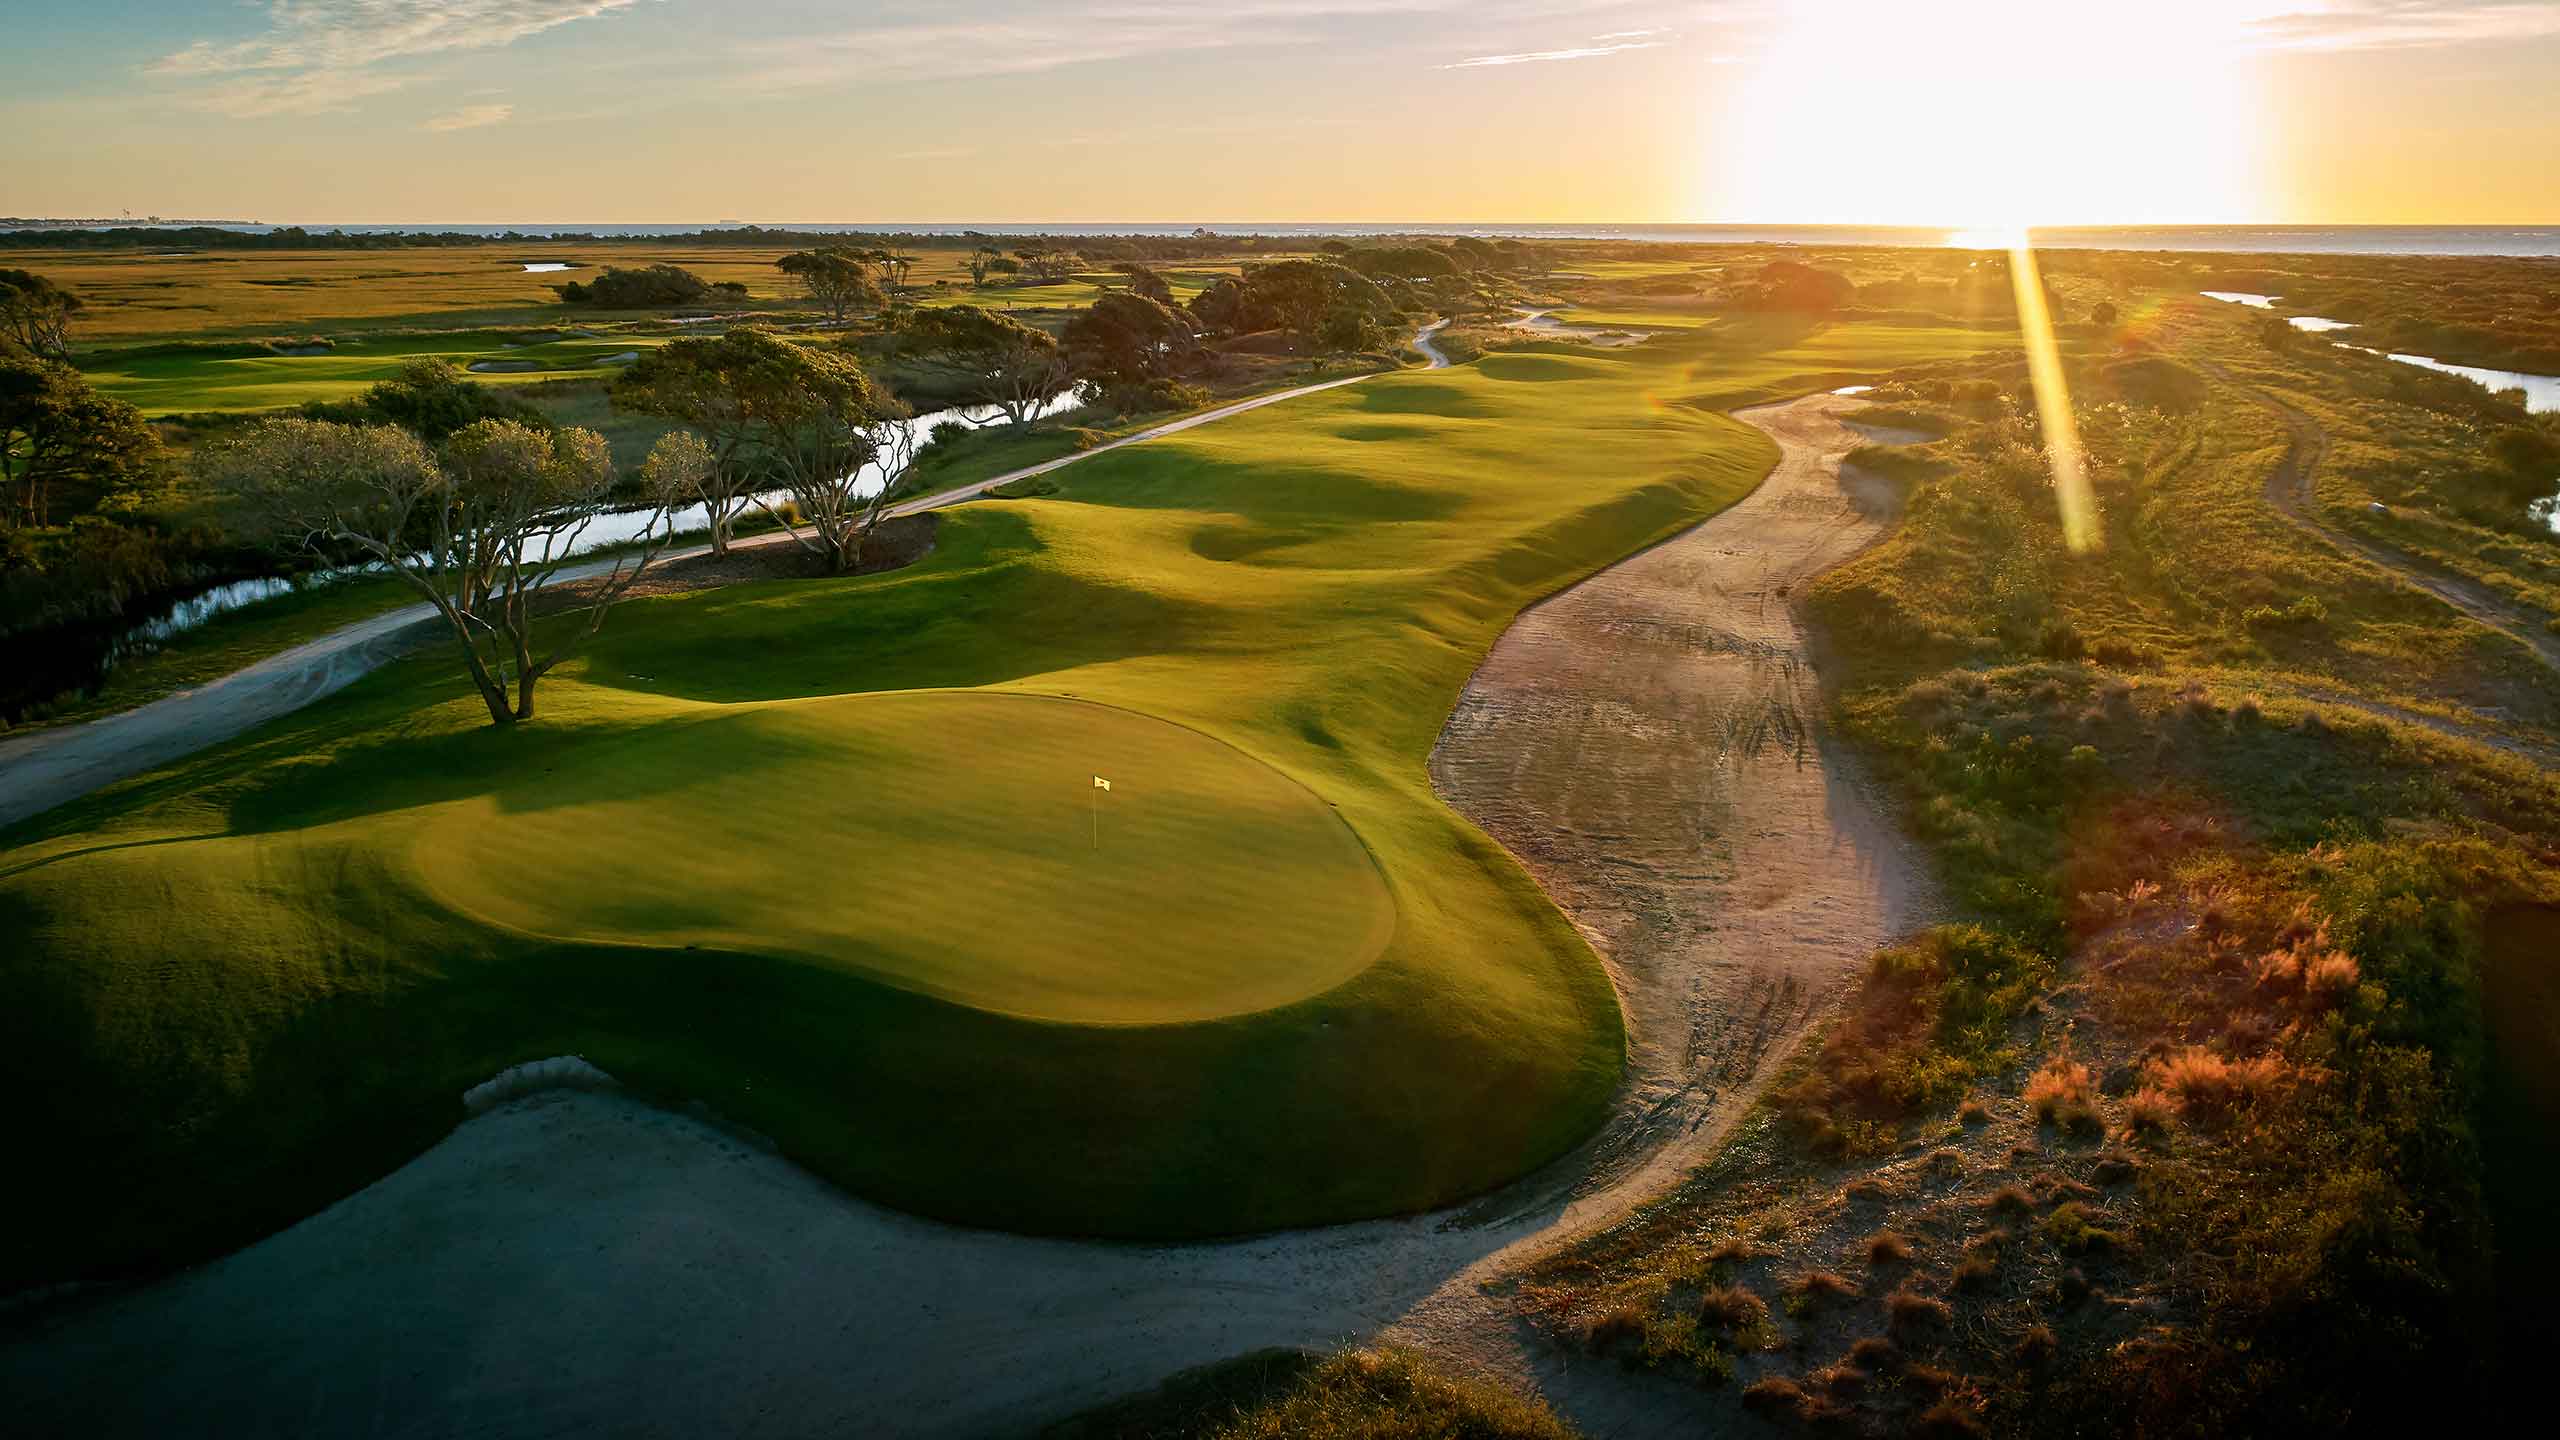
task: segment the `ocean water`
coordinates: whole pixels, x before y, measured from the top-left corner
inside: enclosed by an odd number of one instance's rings
[[[1396,234],[1535,239],[1591,239],[1665,243],[1747,243],[1816,246],[1939,246],[1966,232],[1936,227],[1888,227],[1677,224],[1224,221],[1218,222],[771,222],[758,223],[811,233],[947,235],[1180,236],[1203,228],[1221,234],[1311,238]],[[2560,257],[2560,225],[2544,226],[2201,226],[2057,227],[2033,232],[2040,248],[2283,254],[2369,254]],[[738,221],[625,224],[526,221],[494,225],[424,221],[385,225],[298,221],[304,230],[358,233],[423,232],[535,237],[566,233],[623,236],[678,234],[743,227]],[[258,232],[282,226],[240,224],[216,227]]]

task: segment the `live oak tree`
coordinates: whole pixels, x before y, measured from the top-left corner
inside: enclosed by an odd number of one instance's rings
[[[1074,252],[1057,250],[1042,243],[1036,243],[1016,249],[1020,271],[1034,284],[1057,284],[1072,279],[1082,262],[1082,257]]]
[[[1113,291],[1070,320],[1062,336],[1079,373],[1114,382],[1139,383],[1186,373],[1198,351],[1192,315],[1127,291]]]
[[[767,412],[791,386],[801,349],[764,331],[741,326],[717,337],[681,339],[647,353],[615,380],[610,392],[615,409],[673,420],[693,431],[710,452],[711,466],[692,482],[687,493],[702,503],[708,515],[711,549],[717,555],[727,555],[735,519],[744,509],[764,470],[763,449],[771,429]]]
[[[644,493],[667,498],[669,503],[700,503],[709,511],[720,473],[719,459],[708,444],[695,432],[678,429],[660,437],[644,460],[639,475]],[[715,552],[726,554],[725,534]]]
[[[0,351],[12,345],[37,358],[62,359],[66,354],[69,325],[85,306],[76,295],[43,276],[21,269],[0,269]]]
[[[746,288],[737,282],[707,282],[680,267],[657,263],[643,269],[608,267],[595,280],[584,282],[571,281],[553,288],[567,304],[590,304],[609,309],[663,308],[714,302],[735,303],[748,299]]]
[[[994,246],[982,245],[972,251],[965,264],[973,285],[983,289],[988,283],[990,274],[994,271],[997,262],[1005,258],[1001,250]]]
[[[883,252],[863,252],[839,245],[786,254],[776,261],[776,267],[799,282],[814,301],[840,322],[858,311],[878,308],[886,302],[886,294],[872,274],[871,266]]]
[[[637,550],[617,555],[586,596],[544,636],[536,636],[542,594],[561,575],[580,536],[606,505],[614,479],[606,443],[592,431],[572,428],[545,432],[508,420],[480,420],[456,432],[438,453],[396,426],[272,419],[207,446],[196,458],[200,476],[262,508],[278,528],[321,554],[363,556],[399,577],[433,604],[466,660],[467,669],[494,723],[504,726],[534,718],[536,682],[600,629],[608,609],[628,591],[670,540],[673,497],[660,495]]]
[[[1066,349],[1050,334],[979,306],[961,305],[922,310],[909,320],[901,334],[900,355],[911,364],[942,373],[965,404],[995,407],[1009,425],[1022,425],[1036,416],[1040,407],[1075,383]]]
[[[851,353],[830,347],[796,346],[769,336],[757,336],[767,352],[763,363],[736,371],[741,406],[755,416],[751,446],[764,478],[791,501],[791,511],[778,510],[762,493],[753,499],[801,548],[823,558],[832,572],[858,570],[867,540],[884,517],[887,505],[912,472],[917,446],[904,405],[874,383]]]
[[[155,433],[131,404],[98,394],[78,371],[60,362],[0,352],[0,529],[51,525],[58,499],[75,511],[88,508],[102,497],[143,480],[162,464],[162,451]]]
[[[1372,280],[1345,266],[1328,260],[1294,259],[1249,267],[1238,279],[1218,282],[1193,300],[1189,309],[1211,328],[1231,335],[1283,328],[1305,342],[1321,343],[1327,337],[1367,331],[1359,321],[1336,318],[1341,310],[1359,311],[1381,327],[1396,314],[1394,303]]]
[[[1115,264],[1110,268],[1128,278],[1128,289],[1133,293],[1167,306],[1176,305],[1176,298],[1168,281],[1152,268],[1141,263],[1124,261]]]

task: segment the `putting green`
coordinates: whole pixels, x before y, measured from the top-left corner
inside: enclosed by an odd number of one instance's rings
[[[1345,823],[1313,793],[1263,762],[1194,730],[1110,706],[1033,695],[943,690],[750,706],[703,721],[661,725],[580,749],[496,792],[441,807],[410,854],[436,899],[487,922],[544,938],[791,955],[844,967],[906,989],[1005,1015],[1085,1023],[1180,1023],[1269,1009],[1331,989],[1372,962],[1393,934],[1396,910],[1374,863]]]

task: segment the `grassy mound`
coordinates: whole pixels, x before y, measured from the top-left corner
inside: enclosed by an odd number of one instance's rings
[[[1230,1233],[1427,1208],[1488,1188],[1563,1152],[1606,1113],[1624,1048],[1614,994],[1588,947],[1511,858],[1432,794],[1425,760],[1472,669],[1521,607],[1734,501],[1775,457],[1760,433],[1691,402],[1707,388],[1765,390],[1870,349],[1888,365],[1999,341],[1972,331],[1669,336],[1639,350],[1524,355],[1572,383],[1522,383],[1473,368],[1371,379],[1062,470],[1059,495],[954,510],[924,562],[864,579],[760,582],[627,604],[585,656],[547,680],[539,723],[495,731],[444,654],[404,661],[265,729],[0,835],[0,1078],[21,1102],[20,1159],[48,1179],[0,1198],[0,1283],[169,1263],[286,1223],[408,1159],[458,1120],[463,1089],[521,1060],[578,1053],[650,1096],[707,1103],[837,1184],[935,1217],[1038,1231],[1156,1237]],[[1131,912],[1113,956],[1073,928],[1073,873],[1037,869],[1031,807],[1005,797],[1062,767],[1077,819],[1091,772],[1111,775],[1128,844],[1162,772],[1192,820],[1219,804],[1221,853],[1186,854],[1225,890]],[[1069,697],[1168,722],[1222,759],[1086,759],[1087,747],[1158,744],[1146,721],[1089,737],[1017,722],[946,745],[928,721],[889,735],[855,695],[918,689]],[[1353,852],[1318,821],[1349,828],[1394,909],[1393,933],[1361,964],[1376,896],[1342,877]],[[867,854],[854,788],[900,815],[897,850]],[[1139,983],[1121,962],[1189,947],[1197,970]],[[735,885],[754,903],[697,914]],[[1300,786],[1330,817],[1280,806]],[[1026,939],[1084,959],[1010,952]],[[1175,922],[1206,940],[1139,934]]]
[[[418,830],[412,856],[434,895],[462,913],[539,937],[801,956],[973,1007],[1038,1019],[1104,1023],[1191,1021],[1272,1008],[1327,989],[1365,968],[1393,933],[1394,904],[1360,843],[1315,794],[1241,752],[1182,727],[1110,707],[1043,697],[965,692],[923,692],[721,710],[705,721],[659,723],[581,750],[556,767],[444,810]],[[846,904],[816,878],[880,875]],[[664,856],[697,855],[682,886],[666,884]],[[783,826],[765,795],[797,795]],[[1090,783],[1097,772],[1114,780],[1108,795]]]

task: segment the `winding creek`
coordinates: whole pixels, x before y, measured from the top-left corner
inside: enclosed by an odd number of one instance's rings
[[[2338,338],[2330,342],[2400,363],[2470,380],[2494,392],[2521,391],[2527,413],[2560,413],[2560,376],[2545,376],[2486,367],[2458,365],[2427,356],[2381,350]],[[2554,493],[2527,506],[2530,519],[2560,536],[2560,478],[2554,478]],[[2359,328],[2355,323],[2317,316],[2288,316],[2287,321],[2294,329],[2311,334],[2332,336]],[[2281,297],[2251,293],[2207,290],[2198,292],[2207,298],[2270,312]]]
[[[184,596],[119,631],[99,633],[94,641],[66,645],[36,662],[53,671],[53,694],[64,697],[91,693],[121,666],[151,655],[177,637],[222,616],[317,585],[327,585],[380,572],[377,566],[353,566],[301,576],[270,575],[235,579]],[[600,513],[554,554],[546,546],[528,549],[525,560],[537,562],[588,554],[638,542],[650,534],[659,517],[655,509],[635,508]],[[981,426],[1002,416],[994,406],[951,407],[919,414],[900,423],[909,441],[919,449],[929,442],[934,428],[947,422]],[[676,513],[673,530],[679,535],[708,533],[711,519],[705,506],[694,505]],[[1040,408],[1034,418],[1047,418],[1074,409],[1079,401],[1067,391]],[[876,463],[864,471],[861,493],[875,493],[885,477]],[[755,498],[779,505],[786,493],[775,489]],[[744,513],[757,513],[751,500]]]

